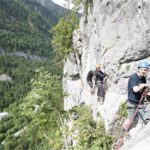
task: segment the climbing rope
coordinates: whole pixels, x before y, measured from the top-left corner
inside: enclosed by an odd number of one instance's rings
[[[130,120],[130,121],[124,133],[123,137],[117,140],[113,145],[112,149],[115,150],[120,150],[121,147],[124,143],[124,138],[128,135],[128,131],[132,124],[135,118],[138,113],[139,108],[141,104],[144,100],[144,98],[148,92],[149,90],[147,89],[149,88],[145,89],[141,96],[139,103],[131,119]]]

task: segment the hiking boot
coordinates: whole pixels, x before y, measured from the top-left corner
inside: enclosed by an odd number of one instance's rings
[[[104,100],[103,97],[98,96],[97,98],[97,102],[100,102],[100,104],[103,104]]]
[[[124,142],[128,142],[131,138],[131,136],[128,132],[124,137]]]
[[[125,139],[121,138],[119,139],[113,144],[112,145],[112,150],[120,150],[121,146],[124,144],[124,140]]]
[[[99,96],[97,96],[97,101],[98,103],[101,99],[101,97]]]

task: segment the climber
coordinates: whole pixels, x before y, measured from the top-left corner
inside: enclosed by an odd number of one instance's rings
[[[146,82],[146,76],[148,72],[149,66],[149,65],[146,61],[142,61],[138,64],[138,68],[137,72],[130,76],[128,83],[128,99],[127,103],[128,107],[128,114],[127,118],[123,124],[122,126],[123,128],[123,132],[121,136],[113,145],[113,149],[116,150],[120,150],[120,148],[123,144],[125,139],[126,140],[130,140],[128,139],[132,136],[127,132],[137,125],[139,119],[140,117],[145,124],[145,119],[150,119],[150,109],[149,105],[146,104],[145,106],[144,101],[146,95],[150,96],[150,92],[146,89],[148,89],[148,85]],[[144,111],[146,110],[147,108],[147,111]],[[146,116],[143,115],[147,114],[146,115]],[[144,107],[144,110],[142,110],[143,109]],[[148,118],[143,118],[146,117]]]
[[[105,91],[104,89],[103,80],[106,76],[106,74],[101,71],[100,68],[100,64],[96,64],[96,70],[92,71],[92,70],[89,71],[87,77],[87,81],[91,89],[91,94],[94,94],[95,90],[95,84],[98,88],[97,93],[97,101],[103,103],[104,101]]]
[[[128,115],[127,119],[124,123],[123,126],[124,130],[128,130],[128,132],[131,128],[135,127],[138,122],[139,118],[139,116],[137,113],[134,117],[133,116],[137,108],[137,107],[141,108],[144,102],[144,97],[141,97],[144,91],[148,88],[148,84],[146,82],[146,75],[148,71],[149,65],[146,61],[141,61],[138,65],[138,69],[137,73],[134,74],[130,76],[128,83]],[[132,124],[131,124],[129,128],[129,125],[131,121],[131,117],[132,119],[133,117]],[[149,91],[148,93],[147,91],[146,95],[150,95]],[[141,105],[141,107],[138,106]],[[140,105],[139,103],[140,101]]]

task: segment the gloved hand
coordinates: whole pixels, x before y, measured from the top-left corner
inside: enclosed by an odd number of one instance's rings
[[[95,89],[93,88],[91,88],[91,94],[93,95],[95,91]]]

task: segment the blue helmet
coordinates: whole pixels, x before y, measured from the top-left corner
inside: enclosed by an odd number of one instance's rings
[[[138,67],[139,68],[149,68],[149,64],[145,61],[141,61],[143,62],[139,62]]]

